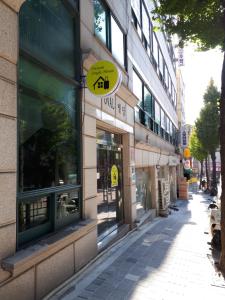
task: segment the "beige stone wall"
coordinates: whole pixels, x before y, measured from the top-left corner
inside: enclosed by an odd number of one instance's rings
[[[124,209],[125,223],[132,225],[130,226],[132,227],[136,218],[136,185],[133,177],[133,173],[135,170],[134,139],[134,135],[128,133],[123,135],[123,170],[124,192]]]
[[[97,255],[97,246],[96,241],[97,233],[96,226],[92,227],[87,230],[82,237],[79,238],[80,232],[78,231],[72,236],[56,241],[54,245],[51,244],[40,247],[39,252],[37,247],[37,252],[35,255],[35,249],[29,251],[29,255],[21,250],[12,261],[11,266],[11,277],[5,278],[5,282],[0,285],[0,299],[9,300],[15,299],[20,300],[28,300],[41,299],[53,289],[55,288],[79,270],[93,258]],[[8,259],[8,268],[10,268],[9,263],[10,263]],[[82,231],[86,231],[84,227]]]
[[[16,249],[16,172],[17,134],[17,83],[17,71],[16,67],[18,48],[18,38],[17,34],[18,30],[17,23],[17,16],[16,12],[12,10],[10,6],[7,6],[7,1],[0,1],[0,242],[0,264],[2,259],[15,253]],[[3,271],[0,267],[0,283],[10,277],[10,273]]]

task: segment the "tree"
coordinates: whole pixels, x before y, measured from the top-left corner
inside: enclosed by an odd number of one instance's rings
[[[217,190],[216,169],[216,156],[215,154],[219,144],[218,128],[219,118],[217,103],[213,98],[211,102],[207,102],[200,112],[200,116],[197,120],[195,124],[196,126],[196,132],[197,136],[205,150],[210,154],[212,161],[213,165],[212,180],[212,192],[216,190]]]
[[[191,0],[187,1],[173,0],[158,0],[156,9],[154,11],[155,15],[160,21],[166,29],[169,34],[178,34],[181,47],[185,42],[190,41],[198,45],[200,50],[208,50],[219,46],[223,52],[224,56],[222,71],[222,75],[220,103],[220,127],[219,134],[220,138],[221,166],[222,189],[221,202],[221,245],[222,247],[219,266],[224,274],[225,272],[225,131],[225,54],[225,0]]]
[[[197,136],[196,129],[197,128],[193,128],[193,129],[190,136],[189,143],[189,145],[192,158],[193,157],[199,161],[201,165],[200,178],[200,189],[201,187],[202,180],[203,174],[203,162],[205,158],[206,160],[207,154],[207,153],[203,147],[200,141]]]
[[[219,111],[219,105],[220,93],[217,88],[214,84],[214,82],[212,78],[211,79],[208,86],[206,91],[203,97],[204,98],[204,102],[205,104],[210,103],[214,103],[217,108],[218,108],[218,113]]]

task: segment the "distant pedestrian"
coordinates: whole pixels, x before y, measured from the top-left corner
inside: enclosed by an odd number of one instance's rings
[[[206,188],[206,180],[203,179],[201,183],[202,189],[205,190]]]

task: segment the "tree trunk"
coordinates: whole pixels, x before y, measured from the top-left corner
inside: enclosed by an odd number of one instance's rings
[[[203,173],[203,161],[200,161],[200,167],[201,165],[200,174],[200,179],[199,177],[200,182],[199,185],[199,189],[203,188],[202,187],[202,183]]]
[[[210,182],[209,174],[208,165],[208,155],[205,159],[205,170],[206,176],[207,186],[207,190],[209,190]]]
[[[212,154],[211,152],[212,166],[212,187],[213,189],[217,189],[217,185],[216,174],[216,156],[214,151]]]
[[[220,137],[220,143],[221,165],[221,181],[222,185],[221,204],[221,245],[222,249],[221,250],[220,263],[219,263],[221,271],[225,274],[225,51],[224,53],[224,57],[222,71],[221,95],[220,104],[220,129],[219,133]]]

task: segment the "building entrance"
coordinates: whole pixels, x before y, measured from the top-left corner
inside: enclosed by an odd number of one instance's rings
[[[98,228],[98,232],[99,240],[101,240],[118,228],[118,227],[123,221],[123,203],[122,180],[122,153],[121,136],[114,134],[101,130],[97,130],[97,208]]]

